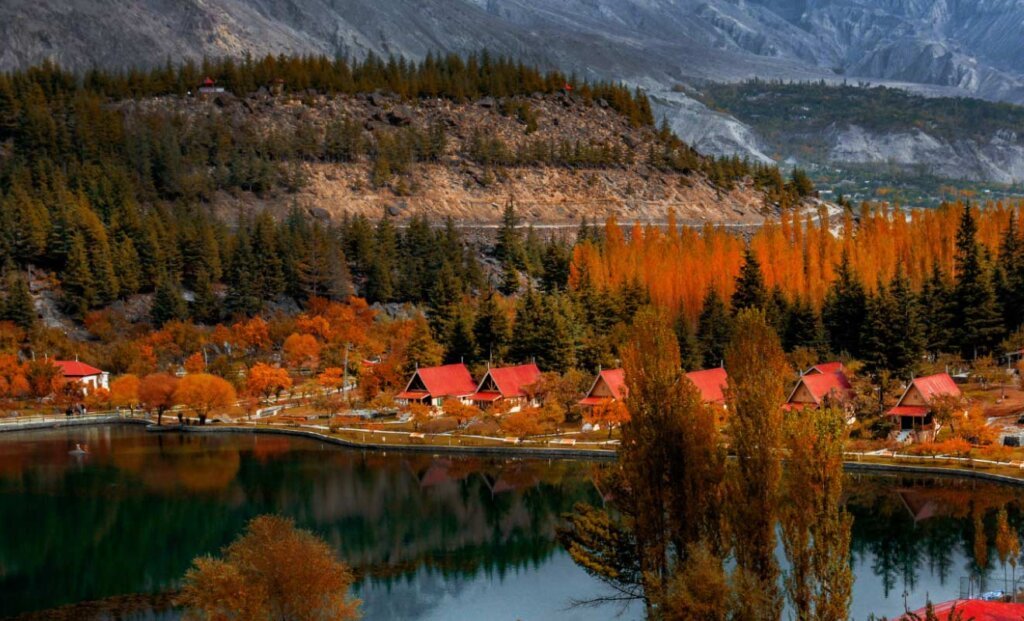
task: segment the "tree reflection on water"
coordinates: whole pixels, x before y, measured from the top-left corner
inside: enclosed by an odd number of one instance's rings
[[[270,436],[149,434],[135,429],[93,428],[0,436],[0,617],[132,593],[161,593],[176,589],[195,555],[216,552],[236,537],[255,514],[283,514],[325,538],[360,577],[356,595],[385,618],[415,618],[424,605],[451,605],[454,595],[439,588],[459,588],[480,577],[510,575],[565,561],[554,536],[562,516],[580,501],[599,507],[615,503],[601,480],[610,465],[578,462],[518,461],[353,452],[298,439]],[[1007,504],[1010,525],[1017,531],[1021,526],[1020,493],[1014,489],[954,479],[916,479],[856,475],[847,478],[847,508],[854,517],[851,551],[855,574],[854,611],[868,586],[895,602],[907,586],[936,593],[938,583],[955,590],[959,577],[973,573],[1000,580],[1003,574],[995,544],[996,512]],[[977,537],[976,515],[981,515],[989,562],[984,570],[971,560]],[[91,454],[81,460],[67,454],[76,442],[87,444]],[[397,608],[396,593],[418,597]],[[558,607],[587,593],[566,592]]]

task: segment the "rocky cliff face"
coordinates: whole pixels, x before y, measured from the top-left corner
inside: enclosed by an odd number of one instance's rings
[[[951,140],[933,136],[919,129],[903,132],[882,134],[868,131],[854,124],[829,132],[827,162],[837,165],[854,164],[887,166],[893,164],[906,167],[919,167],[928,174],[944,178],[1012,184],[1024,183],[1024,137],[1011,130],[1000,131],[987,140]]]

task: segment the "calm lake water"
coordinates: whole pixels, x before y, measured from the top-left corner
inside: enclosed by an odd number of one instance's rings
[[[361,576],[356,589],[366,620],[579,620],[640,618],[640,608],[571,608],[572,601],[602,595],[602,585],[575,566],[554,540],[560,517],[578,502],[602,503],[596,473],[609,465],[581,462],[440,457],[351,451],[305,439],[270,436],[150,434],[133,427],[101,427],[0,434],[0,618],[126,594],[163,592],[175,588],[194,556],[215,552],[235,538],[251,517],[266,513],[284,514],[323,536]],[[905,596],[912,605],[930,596],[935,602],[959,596],[962,579],[987,573],[992,587],[1002,588],[1003,569],[993,546],[994,511],[1007,504],[1016,525],[1022,496],[1016,489],[962,481],[851,476],[849,507],[855,518],[852,562],[856,573],[854,619],[901,613]],[[134,614],[131,619],[175,619],[175,611]],[[69,455],[76,442],[88,445],[88,457]],[[974,557],[987,556],[987,571],[980,570]]]

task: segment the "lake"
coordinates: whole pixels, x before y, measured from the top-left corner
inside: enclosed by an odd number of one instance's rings
[[[214,553],[236,537],[251,517],[267,513],[284,514],[325,538],[360,576],[355,590],[366,619],[415,621],[470,619],[529,620],[638,619],[641,607],[573,608],[573,602],[605,594],[603,586],[576,566],[554,540],[560,517],[578,502],[603,503],[599,471],[613,465],[574,461],[520,460],[355,451],[300,438],[266,435],[149,433],[134,427],[108,426],[0,434],[0,618],[131,594],[161,593],[175,588],[195,555]],[[961,480],[850,475],[848,506],[853,515],[854,619],[865,619],[870,612],[893,615],[929,596],[936,601],[957,597],[968,576],[988,576],[990,588],[1002,588],[1004,572],[993,544],[995,510],[1005,505],[1018,528],[1022,495],[1017,489]],[[145,610],[119,618],[177,619],[176,611]],[[77,442],[88,446],[86,457],[68,454]],[[988,561],[982,570],[975,557]]]

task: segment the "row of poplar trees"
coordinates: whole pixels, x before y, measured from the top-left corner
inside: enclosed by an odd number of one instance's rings
[[[774,621],[781,620],[785,601],[799,620],[830,621],[848,618],[853,577],[848,563],[852,520],[842,504],[842,454],[847,431],[842,410],[831,406],[801,412],[791,419],[780,408],[789,371],[782,345],[763,310],[744,306],[735,317],[735,332],[725,350],[725,366],[730,376],[727,431],[736,460],[727,462],[716,423],[720,406],[704,404],[696,387],[684,378],[676,336],[664,314],[650,308],[639,310],[635,329],[622,357],[629,391],[626,402],[631,418],[622,428],[621,466],[607,483],[616,497],[615,511],[578,504],[559,538],[575,561],[614,590],[610,601],[642,600],[648,619],[688,621]],[[790,568],[782,572],[776,553],[780,540]],[[788,457],[787,476],[783,481],[781,457]]]
[[[761,309],[781,338],[787,352],[803,346],[824,355],[848,355],[864,362],[869,373],[885,371],[903,379],[912,375],[924,357],[951,353],[969,361],[979,356],[1000,353],[1000,344],[1024,325],[1024,243],[1015,214],[1011,215],[997,258],[993,258],[977,241],[977,228],[973,208],[966,205],[956,235],[955,273],[946,274],[936,265],[921,290],[914,290],[907,275],[899,268],[889,282],[877,282],[871,291],[851,266],[848,255],[844,252],[820,313],[807,300],[788,301],[779,288],[767,289],[757,258],[748,248],[731,301],[732,314],[719,294],[712,289],[706,294],[695,335],[689,333],[686,324],[681,322],[677,330],[684,359],[693,367],[696,361],[707,367],[719,365],[731,335],[734,310],[748,306]]]

